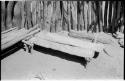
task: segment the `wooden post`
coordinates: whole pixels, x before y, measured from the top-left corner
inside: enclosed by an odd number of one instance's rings
[[[53,14],[55,18],[55,22],[54,20],[55,24],[55,32],[59,32],[62,28],[61,27],[61,14],[60,5],[60,1],[56,1],[55,3],[55,7],[53,13],[55,14]]]
[[[25,26],[25,20],[26,18],[24,9],[25,1],[22,1],[21,10],[22,20],[21,24],[21,28],[24,28]]]
[[[63,12],[62,10],[63,15],[63,19],[62,24],[63,22],[62,27],[63,25],[63,30],[66,30],[67,32],[68,28],[67,17],[68,16],[67,11],[67,7],[68,9],[67,5],[67,1],[63,1],[63,7],[62,8]]]
[[[42,31],[43,29],[43,23],[44,11],[43,5],[43,1],[41,1],[41,6],[40,4],[41,7],[40,8],[41,12],[40,10],[41,20],[41,27],[40,25]]]
[[[104,27],[104,13],[105,5],[105,1],[102,1],[102,11],[103,23],[102,21],[103,28],[103,32],[105,32]]]
[[[6,24],[5,21],[6,23],[5,15],[6,17],[6,12],[5,1],[1,1],[1,24],[2,28],[1,26],[1,31],[4,31],[6,28]]]
[[[88,6],[88,10],[89,14],[88,12],[89,18],[89,27],[91,24],[91,19],[92,21],[91,16],[91,1],[89,1]]]
[[[15,27],[18,27],[18,29],[21,29],[21,26],[22,22],[21,24],[22,19],[21,12],[21,2],[19,1],[17,1],[14,7],[14,11],[13,24]]]
[[[116,4],[117,4],[115,0],[113,3],[113,8],[114,8],[112,21],[111,29],[111,33],[114,33],[115,31],[114,26],[115,28],[116,20],[116,12],[117,14],[116,9]]]
[[[6,21],[7,29],[11,28],[12,26],[12,13],[14,5],[14,1],[9,1],[7,7],[7,17]]]
[[[88,7],[87,2],[84,2],[84,12],[85,24],[85,31],[87,31],[88,21],[87,23],[88,19],[87,17]]]
[[[68,14],[68,31],[72,30],[71,29],[71,11],[70,7],[71,3],[72,2],[68,1],[68,6],[67,4],[68,8],[67,7],[68,11],[67,9]]]
[[[32,17],[32,21],[34,27],[36,24],[36,4],[37,6],[36,1],[32,1],[31,3],[31,7]]]
[[[109,28],[111,26],[112,14],[112,1],[110,1],[109,4],[109,12],[110,12],[108,16],[110,17],[108,17],[109,19],[108,18]],[[110,31],[110,30],[109,29],[109,31]]]
[[[81,30],[80,29],[80,15],[81,11],[80,6],[80,1],[77,1],[77,20],[78,24],[77,27],[77,31]]]
[[[105,3],[104,16],[104,31],[108,32],[107,31],[107,18],[108,6],[108,1],[105,2]]]

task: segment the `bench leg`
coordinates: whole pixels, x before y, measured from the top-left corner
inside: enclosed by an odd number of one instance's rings
[[[27,51],[28,47],[26,46],[28,45],[24,43],[24,48],[23,46],[24,51]]]
[[[33,46],[35,45],[31,44],[29,45],[28,46],[28,53],[32,54]]]

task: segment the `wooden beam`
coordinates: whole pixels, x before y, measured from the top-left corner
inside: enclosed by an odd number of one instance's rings
[[[76,46],[72,46],[67,44],[63,44],[58,42],[53,41],[55,42],[49,40],[45,40],[38,37],[34,37],[30,39],[29,42],[32,42],[37,45],[40,46],[53,49],[56,50],[68,53],[72,55],[74,55],[82,57],[88,57],[92,58],[94,55],[94,51],[89,49],[85,49],[84,47],[84,49]]]
[[[11,28],[2,32],[1,33],[1,34],[5,34],[18,28],[16,27],[12,27],[14,28]]]
[[[38,26],[37,24],[36,26],[32,28],[29,30],[25,30],[25,29],[21,31],[19,30],[17,33],[16,32],[14,37],[10,36],[12,37],[8,36],[8,37],[1,40],[1,50],[3,50],[9,47],[22,40],[37,33],[41,30],[37,28]],[[13,33],[13,35],[14,35],[14,34]],[[8,38],[9,37],[11,38]]]
[[[81,40],[74,38],[70,37],[66,36],[68,37],[61,35],[59,35],[55,33],[50,33],[46,32],[48,33],[41,32],[35,36],[38,37],[40,39],[42,39],[54,42],[65,44],[73,46],[78,47],[85,49],[89,49],[94,51],[101,52],[102,51],[104,47],[103,44],[99,44],[93,43],[86,41]]]
[[[91,40],[91,41],[95,40],[95,34],[93,33],[81,32],[75,31],[71,31],[71,33],[70,31],[68,35],[75,38],[84,39]],[[98,35],[96,39],[97,42],[105,44],[112,44],[113,42],[113,41],[110,36],[109,36],[104,33],[98,33]],[[102,36],[101,37],[101,35],[102,35]]]

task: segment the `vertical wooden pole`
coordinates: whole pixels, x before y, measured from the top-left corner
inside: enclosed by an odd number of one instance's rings
[[[25,13],[24,9],[25,1],[22,1],[21,10],[22,17],[21,28],[24,28],[25,21],[26,17],[25,18]]]
[[[116,22],[115,24],[116,20],[116,4],[117,4],[115,0],[113,3],[114,12],[113,10],[113,16],[111,29],[113,30],[111,30],[113,34],[115,32],[115,28],[114,30],[115,26]]]
[[[56,28],[56,32],[62,31],[61,30],[61,14],[60,5],[60,1],[57,1],[56,4],[56,13],[55,11],[56,15],[55,17],[57,18],[55,18],[56,24],[55,23]]]
[[[68,6],[67,10],[68,8],[67,12],[68,10],[68,31],[72,30],[71,29],[71,11],[70,7],[71,3],[72,2],[68,1],[68,5],[66,6]]]
[[[84,12],[85,24],[85,31],[87,31],[87,27],[88,23],[87,20],[88,22],[87,18],[87,14],[88,6],[86,0],[84,3]]]
[[[52,14],[51,27],[51,32],[56,32],[56,16],[57,18],[56,13],[56,2],[54,1],[52,1],[52,8],[53,6],[52,10],[53,10]]]
[[[95,2],[96,6],[96,10],[95,13],[96,13],[97,25],[97,30],[96,28],[97,32],[100,32],[100,17],[99,6],[99,2],[97,1]]]
[[[117,31],[119,29],[120,31],[120,27],[118,26],[120,19],[121,7],[121,1],[118,1],[117,12],[117,17],[116,21],[117,25],[116,24],[117,29],[116,27]]]
[[[105,3],[104,16],[104,31],[107,31],[107,18],[108,6],[108,1],[105,2]]]
[[[100,1],[99,4],[99,13],[98,11],[99,15],[99,17],[100,23],[99,21],[100,25],[100,32],[104,31],[103,30],[102,25],[103,21],[103,17],[102,8],[102,1]]]
[[[44,25],[44,29],[46,29],[46,23],[47,11],[47,1],[44,1],[44,21],[43,19]]]
[[[81,31],[84,30],[84,23],[85,25],[84,20],[84,3],[85,2],[81,1],[81,15],[80,19],[81,23]]]
[[[46,5],[47,5],[47,12],[46,13],[47,15],[46,15],[46,28],[49,33],[51,31],[51,32],[55,32],[55,17],[53,11],[54,11],[54,8],[53,8],[54,6],[53,6],[53,2],[52,1],[47,1],[47,4]],[[52,24],[52,31],[51,30],[50,28]],[[51,24],[51,23],[53,23]],[[53,26],[54,25],[54,26]]]
[[[14,1],[9,1],[7,7],[7,17],[6,21],[7,29],[11,28],[12,26],[12,12],[14,5]]]
[[[89,14],[88,12],[89,18],[89,25],[88,28],[90,26],[92,22],[90,21],[92,20],[91,15],[91,1],[89,1],[88,6],[89,4],[88,8]]]
[[[109,12],[110,12],[108,16],[108,22],[110,28],[111,25],[112,13],[112,1],[110,1],[109,4]],[[110,32],[109,28],[108,29]]]
[[[77,18],[77,1],[73,1],[71,6],[72,8],[71,9],[73,21],[73,30],[77,30],[77,23],[78,25]]]
[[[36,6],[36,1],[32,1],[31,3],[31,7],[32,19],[32,23],[34,27],[36,23],[36,12],[35,14],[36,10],[35,12]]]
[[[5,17],[6,13],[5,1],[1,1],[1,25],[2,29],[0,30],[4,31],[6,29],[6,25],[5,21],[6,21]]]
[[[86,1],[87,7],[87,32],[89,31],[89,27],[88,29],[89,25],[89,1]]]
[[[40,27],[42,31],[43,29],[43,1],[41,1],[40,4]]]
[[[77,31],[81,30],[80,29],[80,11],[81,13],[80,6],[80,1],[77,1],[77,20],[78,24],[77,27]]]
[[[105,32],[104,27],[104,15],[105,5],[105,1],[102,1],[102,11],[103,23],[102,21],[103,28],[103,32]]]
[[[21,12],[21,2],[19,1],[15,4],[14,9],[14,11],[13,24],[15,26],[19,28],[17,29],[21,29],[21,23],[22,19]]]

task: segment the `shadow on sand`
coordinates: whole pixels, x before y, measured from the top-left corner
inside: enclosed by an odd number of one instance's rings
[[[48,48],[43,47],[36,45],[34,45],[34,50],[41,52],[45,54],[46,54],[58,57],[66,60],[73,61],[79,63],[85,67],[86,67],[86,66],[88,62],[84,57],[80,57],[75,55],[73,55],[63,52],[56,50],[55,50]]]
[[[62,59],[64,59],[70,61],[76,62],[81,64],[82,65],[86,68],[87,63],[89,62],[91,62],[86,59],[87,58],[76,56],[77,55],[72,55],[68,53],[63,52],[56,50],[55,50],[48,48],[43,47],[36,45],[34,45],[34,50],[41,52],[45,54],[46,54],[58,57]],[[14,45],[2,51],[1,52],[1,59],[3,59],[9,56],[22,48],[23,48],[23,43],[21,42],[19,42]],[[95,52],[95,56],[93,57],[94,59],[98,57],[99,54]]]
[[[1,50],[1,60],[9,56],[19,50],[23,47],[23,44],[20,40],[19,42],[8,48],[4,50]]]

